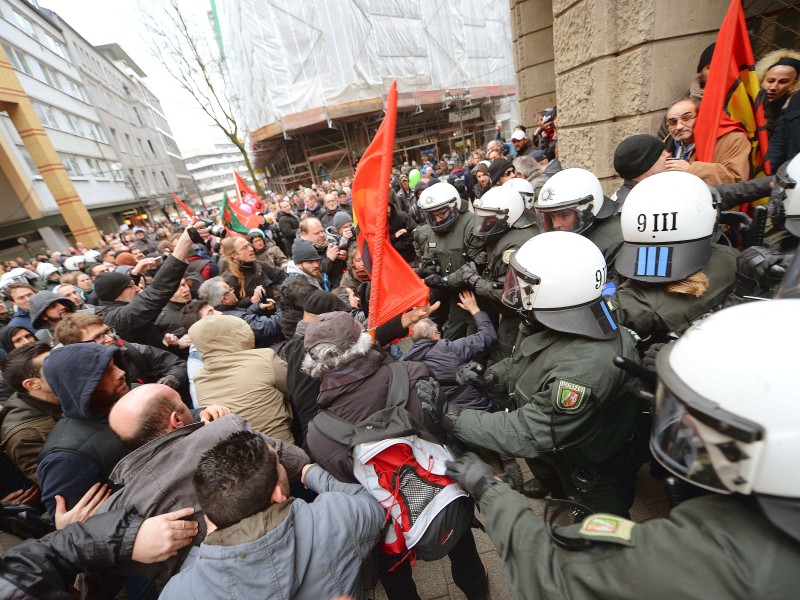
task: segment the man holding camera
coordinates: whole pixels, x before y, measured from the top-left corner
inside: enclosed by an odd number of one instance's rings
[[[312,244],[320,255],[320,269],[328,278],[330,289],[337,288],[346,269],[347,252],[345,248],[340,248],[335,244],[329,242],[324,228],[320,219],[309,217],[300,223],[299,232],[299,237],[308,241]]]
[[[202,228],[202,223],[195,223],[182,233],[176,242],[172,254],[166,257],[149,286],[144,291],[126,274],[115,272],[109,272],[98,275],[95,281],[95,292],[100,302],[96,314],[102,317],[107,325],[116,330],[119,337],[127,341],[164,348],[162,342],[163,332],[154,326],[156,321],[164,308],[179,288],[188,264],[186,260],[192,247],[192,240],[189,233],[192,228]]]

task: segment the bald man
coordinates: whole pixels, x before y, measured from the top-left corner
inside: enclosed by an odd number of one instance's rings
[[[132,452],[117,464],[109,478],[115,484],[124,486],[97,509],[97,514],[132,505],[143,516],[147,517],[189,506],[200,508],[191,482],[201,455],[237,431],[252,431],[249,423],[238,415],[230,414],[227,408],[216,405],[197,410],[197,420],[183,403],[175,390],[161,384],[146,384],[133,389],[115,404],[109,417],[110,428]],[[131,564],[116,571],[120,575],[136,574],[164,582],[178,570],[188,552],[188,547],[176,556],[156,565],[139,565]],[[308,456],[300,448],[264,436],[265,440],[274,447],[291,481],[299,481],[303,466],[309,463]],[[199,524],[199,533],[193,541],[193,545],[199,545],[206,535],[206,526],[201,512],[191,517]],[[107,587],[110,583],[106,580],[101,583]]]

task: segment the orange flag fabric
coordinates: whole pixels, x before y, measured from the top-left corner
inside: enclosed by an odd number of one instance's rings
[[[359,162],[352,188],[353,219],[357,235],[357,241],[365,266],[370,274],[371,282],[368,323],[368,329],[373,329],[415,306],[428,305],[428,288],[392,246],[389,239],[388,218],[389,189],[397,115],[397,90],[395,81],[388,91],[386,114],[375,136]]]
[[[741,0],[732,0],[718,35],[694,133],[697,160],[712,163],[718,137],[733,130],[743,130],[748,136],[752,145],[751,156],[751,177],[760,176],[770,167],[764,164],[768,142],[763,105],[766,96],[760,87],[755,69],[755,62],[742,7]]]
[[[261,222],[261,216],[255,213],[263,213],[266,208],[265,204],[247,185],[238,174],[234,170],[235,186],[235,194],[226,194],[227,201],[230,208],[241,224],[250,229],[258,228]]]

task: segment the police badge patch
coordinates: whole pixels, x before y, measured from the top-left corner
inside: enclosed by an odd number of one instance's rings
[[[556,407],[563,411],[570,412],[579,410],[582,406],[587,393],[587,387],[582,385],[564,380],[559,380],[556,397]]]
[[[502,258],[502,262],[505,264],[509,264],[511,256],[513,255],[516,250],[516,248],[512,248],[514,249],[508,249],[503,252]]]

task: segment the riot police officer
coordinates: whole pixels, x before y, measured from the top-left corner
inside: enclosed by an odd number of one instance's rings
[[[650,343],[663,342],[670,332],[683,332],[699,317],[721,307],[732,291],[736,282],[736,262],[738,254],[737,250],[711,242],[719,219],[709,187],[700,179],[692,174],[680,172],[665,172],[646,178],[631,190],[622,209],[621,222],[624,243],[615,263],[618,273],[626,278],[617,291],[615,302],[617,320]]]
[[[635,472],[642,462],[644,444],[630,445],[642,410],[626,388],[631,376],[612,365],[618,354],[638,363],[638,357],[632,336],[615,322],[601,294],[606,281],[606,265],[600,250],[590,241],[580,235],[564,232],[551,232],[533,237],[513,254],[502,300],[526,317],[513,355],[489,368],[480,383],[493,393],[506,393],[510,412],[484,413],[438,402],[431,413],[454,437],[470,445],[525,458],[543,460],[555,472],[563,494],[578,498],[593,509],[626,516],[633,500]],[[475,380],[467,370],[462,379]]]
[[[504,570],[518,600],[556,597],[599,600],[749,599],[789,600],[797,597],[800,579],[800,479],[793,476],[800,446],[800,389],[797,385],[796,354],[785,350],[795,347],[800,333],[800,300],[774,300],[734,306],[709,316],[660,353],[657,360],[658,381],[657,412],[649,442],[655,457],[666,469],[686,481],[714,493],[685,501],[673,510],[669,518],[636,523],[608,514],[590,515],[579,524],[559,528],[534,514],[526,500],[495,478],[491,469],[470,453],[449,464],[448,473],[477,499],[488,533],[504,559]],[[741,370],[742,328],[747,331],[747,344],[759,351],[748,355],[748,370]]]
[[[465,263],[466,240],[468,233],[471,229],[473,216],[467,209],[455,187],[447,182],[440,182],[425,188],[417,203],[423,214],[426,226],[416,240],[416,245],[421,265],[418,271],[427,285],[437,292],[445,294],[449,304],[441,303],[447,307],[447,321],[443,329],[443,337],[447,339],[458,339],[466,335],[468,325],[473,323],[467,312],[459,308],[458,287],[446,285],[447,278]]]
[[[516,310],[502,303],[503,288],[511,254],[539,232],[535,224],[535,214],[527,208],[521,194],[511,187],[500,185],[491,188],[482,195],[475,209],[473,235],[485,245],[485,265],[480,273],[476,262],[467,263],[449,277],[448,284],[455,287],[465,286],[474,290],[478,297],[489,303],[492,310],[501,316],[497,330],[497,341],[490,355],[489,363],[493,364],[511,355],[512,348],[517,337],[521,320]]]
[[[570,168],[558,172],[544,184],[534,205],[538,224],[541,232],[556,231],[568,231],[582,234],[593,242],[602,252],[606,262],[610,280],[613,274],[615,258],[623,242],[619,220],[617,213],[619,206],[612,200],[605,198],[600,182],[596,176],[586,169]]]

